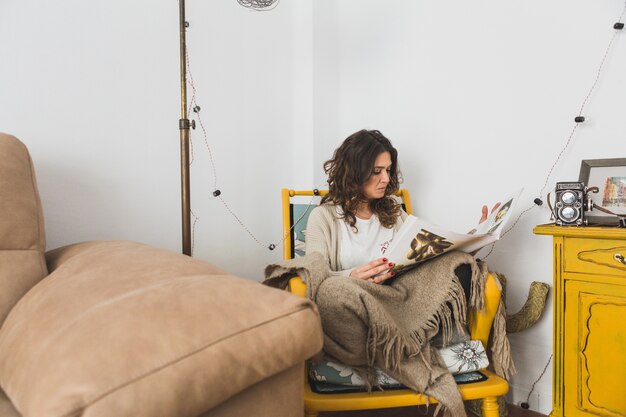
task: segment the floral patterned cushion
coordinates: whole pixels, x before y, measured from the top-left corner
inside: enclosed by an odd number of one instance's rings
[[[470,372],[486,368],[489,364],[486,352],[480,340],[472,340],[460,343],[438,350],[443,359],[449,371],[454,375]]]
[[[350,393],[363,392],[367,391],[366,386],[339,385],[325,382],[320,382],[309,378],[309,384],[313,392],[324,394]],[[470,372],[461,374],[453,375],[455,381],[458,385],[484,381],[488,379],[486,375],[479,371]],[[375,389],[379,389],[387,391],[397,389],[406,389],[406,387],[401,385],[394,386],[372,387]]]
[[[438,350],[450,372],[454,375],[466,373],[486,368],[489,364],[488,358],[482,343],[478,340],[472,340],[463,342]],[[316,381],[339,385],[356,386],[365,386],[365,381],[351,367],[328,360],[323,360],[316,362],[312,362],[309,368],[310,378]],[[400,383],[377,368],[377,385],[388,388],[401,387]]]
[[[309,369],[309,376],[316,381],[329,383],[338,385],[357,386],[365,386],[364,380],[355,372],[353,368],[339,363],[328,360],[318,362],[312,363]],[[378,385],[386,387],[395,386],[401,386],[401,384],[397,381],[380,370],[376,369]]]

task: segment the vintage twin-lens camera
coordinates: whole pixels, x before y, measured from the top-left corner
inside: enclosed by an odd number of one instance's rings
[[[593,207],[593,201],[588,196],[588,189],[583,182],[556,182],[555,193],[556,201],[553,210],[556,224],[562,226],[580,226],[587,225],[587,219],[585,219],[585,211],[590,211]]]

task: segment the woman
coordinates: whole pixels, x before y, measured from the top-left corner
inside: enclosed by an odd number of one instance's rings
[[[337,274],[370,281],[376,283],[381,283],[394,276],[393,265],[382,255],[407,216],[392,195],[399,189],[400,177],[396,150],[388,139],[378,130],[361,130],[349,136],[334,153],[331,159],[324,163],[324,169],[328,177],[329,193],[322,199],[322,203],[312,211],[307,224],[306,253],[319,252],[327,258],[331,269]],[[483,205],[481,222],[487,219],[487,207]]]
[[[391,195],[399,188],[399,174],[396,150],[388,139],[377,130],[361,130],[348,137],[334,153],[332,158],[324,163],[324,170],[328,176],[329,192],[322,200],[322,204],[312,211],[307,224],[307,233],[306,246],[307,253],[320,252],[328,259],[331,269],[339,274],[379,283],[393,276],[393,271],[389,271],[391,266],[381,254],[381,249],[386,247],[402,224],[406,215]]]

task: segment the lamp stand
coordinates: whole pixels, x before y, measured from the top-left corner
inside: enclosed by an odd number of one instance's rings
[[[191,125],[187,113],[187,91],[186,68],[186,28],[187,24],[185,18],[185,0],[179,0],[179,21],[180,43],[180,72],[181,94],[181,116],[179,121],[180,139],[181,171],[181,198],[182,220],[182,253],[191,257],[191,230],[190,187],[189,159],[190,149],[190,129]]]

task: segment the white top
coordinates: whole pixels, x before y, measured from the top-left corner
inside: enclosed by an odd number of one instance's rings
[[[307,223],[306,244],[306,253],[318,252],[327,259],[333,275],[349,276],[351,269],[345,269],[341,263],[341,242],[342,238],[341,225],[345,221],[339,218],[336,205],[326,203],[318,206],[312,210]],[[403,210],[398,217],[393,228],[397,234],[407,216]]]
[[[356,222],[357,232],[354,231],[346,221],[340,221],[341,240],[340,249],[340,258],[341,264],[344,269],[351,269],[369,262],[384,256],[384,254],[395,234],[395,228],[386,228],[382,226],[377,216],[373,215],[367,220],[356,217]],[[338,214],[340,209],[337,205]]]

